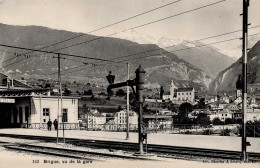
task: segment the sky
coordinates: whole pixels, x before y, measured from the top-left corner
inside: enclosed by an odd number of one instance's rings
[[[12,25],[35,25],[70,31],[87,33],[93,30],[130,17],[177,0],[72,0],[0,0],[0,23]],[[134,31],[141,35],[155,39],[159,39],[165,37],[173,40],[178,39],[191,41],[211,36],[238,30],[242,30],[242,18],[240,15],[242,12],[242,0],[226,0],[224,2],[195,11],[181,15],[159,22],[135,29]],[[177,14],[189,10],[220,1],[221,0],[181,0],[181,1],[160,9],[130,20],[110,27],[102,30],[91,33],[95,35],[106,36],[120,31],[117,36],[128,39],[132,34],[128,32],[122,32],[123,30]],[[212,46],[216,48],[223,53],[231,57],[238,58],[241,56],[241,41],[237,40]],[[252,27],[260,25],[260,0],[250,0],[249,13],[249,22]],[[242,32],[229,35],[202,41],[205,44],[237,37],[241,37]],[[249,38],[249,44],[253,45],[256,41],[260,40],[260,35],[256,35]],[[260,27],[249,30],[249,35],[252,34],[260,33]]]

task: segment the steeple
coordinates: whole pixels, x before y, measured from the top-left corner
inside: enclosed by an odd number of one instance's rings
[[[174,85],[173,81],[171,81],[170,92],[171,97],[175,96],[174,95],[174,90],[178,88]]]

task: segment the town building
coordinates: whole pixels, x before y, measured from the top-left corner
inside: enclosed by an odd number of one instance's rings
[[[55,96],[51,96],[49,91],[45,89],[39,88],[33,88],[14,79],[12,79],[3,74],[0,74],[0,87],[1,85],[0,94],[0,128],[22,127],[31,128],[47,128],[47,124],[48,120],[54,121],[55,119],[59,120],[59,123],[65,123],[65,128],[69,129],[73,127],[74,128],[78,126],[78,97],[71,97],[63,96],[62,103],[59,97]],[[61,104],[62,106],[62,111],[61,108]]]
[[[195,92],[194,88],[177,88],[174,84],[172,80],[170,87],[170,95],[163,95],[163,99],[166,100],[176,101],[181,102],[189,102],[193,103],[195,100]]]
[[[88,131],[89,129],[98,130],[102,130],[102,127],[103,129],[105,122],[106,124],[106,115],[105,113],[101,113],[96,110],[98,109],[94,109],[92,110],[91,108],[90,112],[87,113],[82,120],[82,123],[84,123],[84,125]]]
[[[172,120],[172,116],[170,115],[145,115],[143,116],[144,122],[144,124],[147,131],[166,130],[164,131],[169,130],[170,130],[170,127],[171,129],[173,123]]]
[[[127,112],[126,110],[122,110],[120,111],[115,113],[114,118],[114,120],[115,124],[119,126],[121,130],[122,129],[126,129],[127,119]],[[136,126],[137,128],[138,122],[138,116],[136,112],[130,111],[129,112],[129,125],[132,125],[134,127]]]
[[[210,120],[212,121],[216,118],[218,118],[223,122],[225,122],[226,119],[232,119],[233,117],[233,116],[232,112],[226,109],[227,110],[221,110],[221,111],[214,114],[209,115]]]

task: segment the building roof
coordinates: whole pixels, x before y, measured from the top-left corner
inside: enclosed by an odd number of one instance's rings
[[[189,92],[194,90],[194,88],[179,88],[178,87],[177,92]]]
[[[21,88],[32,88],[32,87],[21,82],[17,80],[13,79],[13,87],[16,88],[16,87]],[[0,74],[0,86],[7,86],[7,83],[5,81],[8,77],[8,76],[1,73]]]
[[[66,96],[62,96],[62,99],[80,99],[80,97]],[[54,96],[50,95],[50,96],[45,95],[41,95],[41,97],[42,98],[57,98],[57,99],[61,97],[58,96]],[[34,97],[40,97],[39,95],[33,95],[35,96],[31,96]]]
[[[156,115],[158,116],[154,115],[144,115],[143,118],[146,119],[157,119],[155,118],[160,119],[170,119],[173,117],[170,115]]]
[[[18,96],[29,95],[33,92],[44,92],[48,90],[39,88],[38,89],[34,88],[28,88],[26,89],[18,89],[20,90],[14,89],[0,90],[0,95],[5,96]]]

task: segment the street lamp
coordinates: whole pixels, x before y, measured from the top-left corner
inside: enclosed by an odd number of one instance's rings
[[[111,73],[113,72],[109,71],[109,75],[107,76],[106,77],[109,84],[113,84],[114,83],[115,75],[111,75]]]
[[[111,93],[111,92],[113,88],[117,88],[125,86],[131,86],[131,87],[133,91],[137,102],[138,102],[139,106],[139,110],[138,127],[138,131],[139,153],[136,154],[138,155],[142,155],[144,154],[143,147],[143,140],[147,139],[147,135],[145,132],[144,134],[143,123],[142,119],[143,121],[142,112],[144,98],[143,100],[143,94],[145,78],[145,73],[144,69],[140,65],[138,69],[135,71],[136,75],[136,78],[133,80],[128,80],[125,82],[118,83],[114,84],[114,75],[111,75],[111,71],[107,77],[107,79],[109,83],[109,85],[107,89],[108,94]],[[132,86],[136,86],[136,92],[135,90]]]
[[[128,141],[129,137],[129,93],[128,82],[127,82],[122,86],[126,85],[127,87],[127,119],[126,128],[127,126],[126,138]],[[109,71],[109,75],[107,76],[106,77],[110,87],[109,87],[108,88],[107,90],[108,94],[108,100],[110,100],[110,96],[112,91],[111,88],[110,88],[114,83],[115,75],[111,75],[111,73],[113,72]],[[129,65],[127,64],[128,72],[129,72],[129,68],[128,67]],[[129,79],[129,73],[128,74],[128,81]]]

